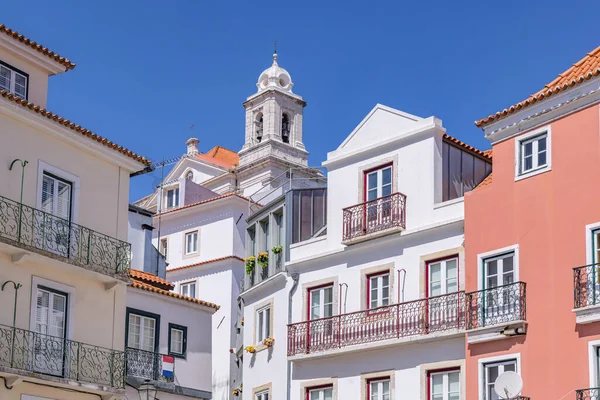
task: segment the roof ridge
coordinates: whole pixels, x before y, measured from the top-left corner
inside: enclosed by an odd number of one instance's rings
[[[202,261],[195,263],[178,267],[170,268],[172,269],[167,269],[167,273],[179,270],[186,269],[198,266],[226,260],[231,259],[236,259],[240,261],[244,261],[244,259],[235,255],[228,255],[230,256],[226,256],[208,260]]]
[[[140,282],[133,281],[129,286],[140,289],[171,297],[177,299],[186,301],[219,310],[221,306],[219,306],[214,303],[205,301],[176,293],[162,289]]]

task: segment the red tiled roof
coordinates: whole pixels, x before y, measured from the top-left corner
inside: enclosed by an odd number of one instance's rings
[[[489,150],[484,151],[484,154],[488,157],[492,158],[493,154],[492,149],[487,149]]]
[[[571,88],[600,75],[600,47],[598,47],[562,73],[555,79],[538,92],[529,96],[528,98],[512,106],[482,119],[475,121],[476,127],[482,127],[492,122],[503,118],[520,110],[561,92],[563,92]]]
[[[160,288],[166,290],[170,290],[174,289],[175,285],[168,281],[161,278],[154,274],[139,270],[131,269],[129,274],[132,279],[140,281],[144,281],[146,283]]]
[[[237,256],[232,255],[230,256],[222,257],[214,259],[204,261],[188,265],[178,267],[169,269],[167,269],[167,273],[179,270],[186,269],[194,267],[208,264],[226,260],[231,259],[236,259],[240,261],[244,261],[245,260]]]
[[[239,157],[237,153],[233,151],[220,146],[216,146],[204,154],[200,153],[196,155],[196,158],[210,163],[227,169],[233,168],[239,164]]]
[[[198,202],[190,204],[180,207],[167,210],[154,216],[162,215],[170,213],[189,208],[208,203],[229,197],[234,196],[247,201],[251,200],[243,196],[239,195],[234,192],[230,192],[219,196]]]
[[[176,299],[181,300],[200,305],[216,309],[217,311],[220,307],[213,303],[186,296],[181,295],[173,292],[161,289],[151,285],[145,283],[141,281],[133,280],[133,283],[129,285],[129,286],[170,297]]]
[[[476,154],[482,157],[487,158],[491,160],[491,149],[489,153],[487,152],[489,151],[482,151],[455,138],[446,134],[444,134],[443,138],[453,143],[458,146],[463,148]]]
[[[492,184],[492,172],[489,172],[491,173],[472,190],[474,190]]]
[[[65,70],[70,70],[76,67],[74,63],[38,43],[35,42],[16,31],[13,30],[7,27],[3,24],[0,24],[0,33],[4,33],[9,36],[29,47],[47,56],[65,67]]]
[[[47,118],[75,132],[87,137],[100,143],[103,145],[112,149],[147,166],[151,165],[151,161],[142,156],[138,155],[132,151],[109,140],[64,118],[26,100],[20,98],[4,90],[0,90],[0,97],[20,105],[29,110],[39,115]]]

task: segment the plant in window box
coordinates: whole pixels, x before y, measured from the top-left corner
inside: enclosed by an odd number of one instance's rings
[[[242,384],[240,384],[240,386],[232,391],[232,395],[237,396],[239,396],[242,392]]]
[[[263,340],[263,343],[265,346],[270,348],[271,347],[274,345],[275,339],[271,337],[270,337]]]
[[[251,354],[253,354],[257,351],[256,350],[254,346],[247,346],[245,349],[245,351]]]
[[[246,274],[250,276],[253,272],[256,264],[256,257],[252,256],[246,258],[245,261]]]
[[[280,245],[276,245],[278,246],[274,246],[272,249],[273,254],[278,254],[282,253],[283,249],[284,248]]]
[[[258,263],[263,267],[261,268],[266,268],[268,267],[269,257],[269,253],[267,252],[262,252],[258,254],[258,258],[257,259]]]

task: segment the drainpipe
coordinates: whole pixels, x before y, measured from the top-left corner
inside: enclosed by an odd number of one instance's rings
[[[288,303],[288,324],[292,324],[292,301],[293,295],[297,288],[299,281],[299,273],[295,273],[290,276],[293,280],[293,285],[290,290],[289,294]],[[291,400],[291,361],[287,360],[287,400]]]

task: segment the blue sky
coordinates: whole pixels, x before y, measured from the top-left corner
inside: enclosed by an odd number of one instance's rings
[[[304,139],[313,166],[321,164],[327,152],[336,148],[377,102],[423,117],[434,115],[442,119],[448,133],[482,149],[490,148],[481,131],[474,126],[473,121],[526,98],[600,44],[600,2],[571,3],[546,1],[330,1],[269,2],[184,0],[162,1],[29,1],[27,7],[37,12],[23,12],[20,2],[3,2],[1,22],[78,63],[75,70],[50,78],[48,109],[154,160],[179,156],[185,152],[184,142],[192,135],[199,138],[202,152],[218,144],[237,151],[242,147],[244,134],[244,99],[256,91],[255,83],[261,71],[270,66],[273,43],[277,39],[280,65],[289,71],[295,84],[294,91],[305,98]],[[133,178],[130,197],[135,200],[151,191],[157,175]]]

